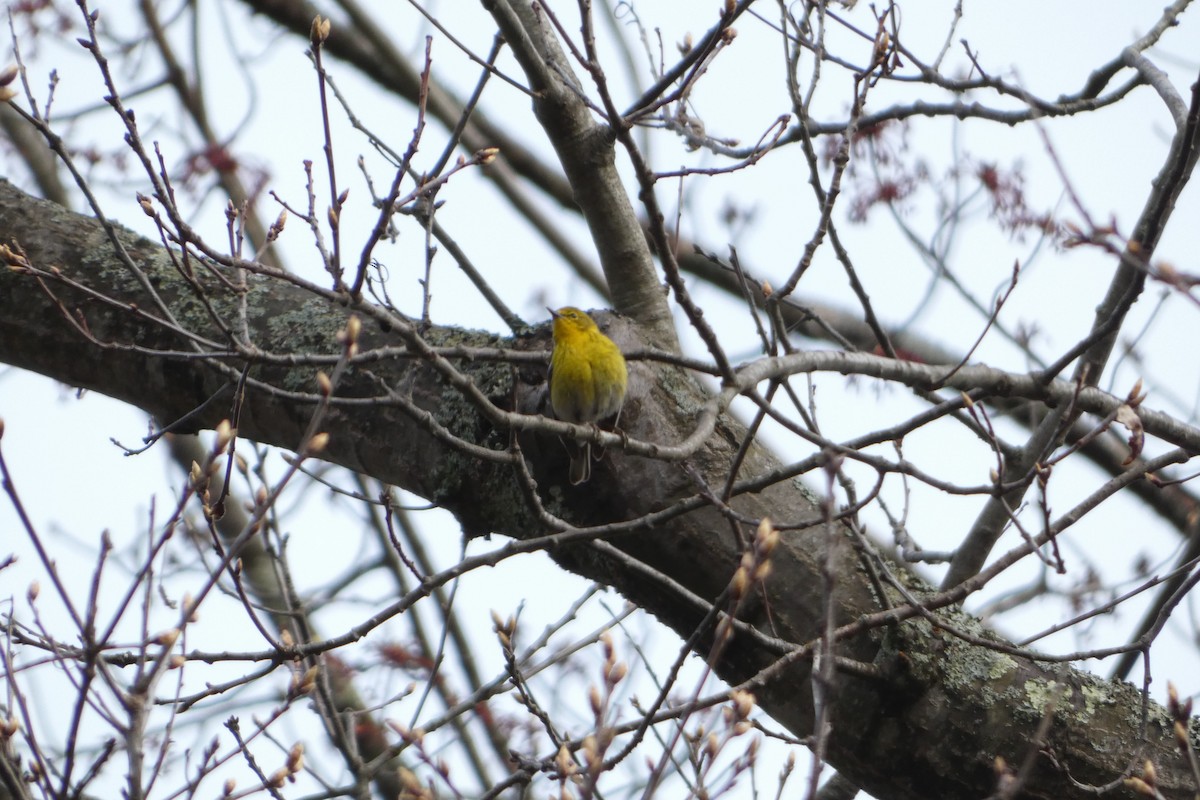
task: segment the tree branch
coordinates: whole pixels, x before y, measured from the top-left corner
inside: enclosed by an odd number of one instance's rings
[[[832,730],[826,746],[828,761],[869,792],[890,798],[978,798],[996,788],[995,758],[1023,764],[1034,732],[1050,717],[1022,797],[1081,799],[1094,793],[1076,783],[1099,785],[1118,779],[1131,764],[1149,758],[1158,768],[1158,788],[1167,796],[1195,788],[1178,754],[1167,711],[1145,702],[1138,691],[1062,665],[1026,660],[980,644],[997,638],[961,613],[944,611],[900,622],[880,622],[834,644],[839,662],[873,665],[869,670],[842,671],[825,693]],[[190,427],[208,427],[229,414],[222,401],[205,405],[243,365],[229,353],[200,356],[185,351],[181,332],[148,314],[144,287],[114,256],[100,224],[0,184],[0,235],[15,255],[92,288],[90,293],[11,269],[0,270],[0,360],[136,404],[164,421],[195,412]],[[550,552],[566,568],[614,587],[688,638],[704,617],[690,596],[714,600],[724,594],[743,557],[730,520],[821,518],[821,501],[789,481],[733,498],[727,510],[694,482],[720,487],[745,433],[724,416],[717,431],[683,469],[673,463],[615,453],[598,465],[592,483],[577,489],[561,484],[562,450],[553,439],[524,436],[521,445],[548,509],[577,526],[599,525],[677,508],[650,526],[627,525],[608,540],[624,554],[615,559],[589,546],[561,545]],[[521,539],[545,535],[544,519],[526,503],[514,471],[502,463],[478,460],[433,434],[415,408],[473,445],[502,451],[508,438],[438,372],[416,357],[362,362],[348,370],[325,417],[328,459],[425,497],[453,512],[471,536],[492,532]],[[806,645],[824,630],[828,608],[837,627],[908,602],[898,592],[882,598],[866,564],[894,573],[917,599],[929,588],[887,563],[862,555],[850,530],[820,525],[784,533],[771,559],[773,570],[742,609],[740,620],[800,649],[783,656],[764,639],[736,634],[713,666],[732,685],[753,679],[759,704],[798,737],[810,734],[814,720]],[[250,280],[246,299],[254,344],[264,353],[337,354],[348,310],[294,285],[258,277]],[[314,367],[297,364],[258,363],[251,366],[238,434],[266,443],[296,447],[317,401]],[[638,439],[679,442],[691,429],[694,413],[709,400],[699,386],[670,370],[635,361],[623,429]],[[216,312],[239,299],[222,291],[215,264],[184,280],[166,250],[123,232],[121,240],[177,323],[195,337],[219,342],[220,332],[194,293],[199,286]],[[464,360],[461,372],[497,404],[536,412],[542,379],[540,366]],[[423,335],[428,343],[468,348],[502,343],[483,334],[433,327]],[[742,474],[756,477],[778,468],[769,454],[753,446],[743,461]],[[630,556],[687,589],[686,598],[627,566]],[[364,325],[361,349],[397,344],[394,334]],[[608,331],[630,351],[637,346],[633,327],[614,319]],[[384,385],[412,403],[353,403],[355,397],[377,397]],[[545,349],[547,334],[540,332],[506,343],[522,349]],[[838,578],[831,598],[821,590],[825,570]],[[714,634],[704,631],[696,650],[709,654]],[[955,637],[950,630],[969,632],[973,640]]]

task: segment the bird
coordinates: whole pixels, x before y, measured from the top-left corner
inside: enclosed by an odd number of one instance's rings
[[[628,373],[625,360],[618,346],[600,330],[594,320],[586,313],[577,308],[568,306],[555,310],[547,308],[552,317],[554,346],[547,380],[551,407],[556,418],[571,423],[595,423],[618,415],[623,405],[628,383]],[[568,446],[570,454],[570,483],[578,486],[590,478],[591,444],[585,441],[582,445]]]

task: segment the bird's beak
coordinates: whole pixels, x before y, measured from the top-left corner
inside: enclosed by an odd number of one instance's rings
[[[552,309],[548,307],[546,307],[552,318],[557,318],[561,316],[559,313]]]

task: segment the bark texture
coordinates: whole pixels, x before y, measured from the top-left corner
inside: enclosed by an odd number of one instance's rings
[[[1016,766],[1031,758],[1032,772],[1019,797],[1064,799],[1095,796],[1075,783],[1104,785],[1147,758],[1157,766],[1160,791],[1170,798],[1188,794],[1190,784],[1165,711],[1151,703],[1144,726],[1141,693],[1063,665],[1026,660],[966,641],[923,618],[868,628],[836,644],[836,655],[870,668],[840,670],[828,692],[830,731],[827,758],[838,770],[880,799],[980,798],[997,790],[996,757]],[[0,271],[0,361],[123,400],[166,422],[187,417],[190,428],[207,428],[229,415],[233,386],[246,363],[238,357],[190,354],[198,337],[209,354],[227,344],[211,313],[236,320],[239,302],[210,269],[192,261],[190,279],[162,246],[123,231],[118,236],[165,307],[160,307],[119,259],[100,222],[35,199],[0,181],[0,242],[10,247],[9,268]],[[547,509],[581,527],[631,519],[680,505],[651,524],[606,537],[621,555],[581,542],[551,552],[565,568],[612,586],[687,638],[706,615],[697,598],[712,602],[724,593],[742,558],[728,517],[698,494],[695,476],[720,487],[744,432],[724,417],[714,435],[685,466],[612,452],[584,488],[567,486],[558,442],[529,434],[521,440]],[[456,514],[467,531],[528,539],[548,532],[525,498],[512,470],[463,453],[395,403],[354,403],[354,398],[378,396],[385,385],[426,411],[446,430],[475,444],[501,449],[511,434],[494,428],[470,401],[419,358],[395,356],[353,367],[338,387],[339,402],[321,427],[332,435],[325,458],[423,496]],[[793,481],[734,498],[736,513],[800,527],[785,533],[773,557],[772,572],[738,617],[768,636],[737,633],[715,666],[732,685],[750,680],[784,656],[780,643],[805,644],[819,637],[828,612],[840,626],[904,601],[872,579],[859,545],[845,529],[825,524],[817,497]],[[351,310],[336,298],[276,279],[256,277],[245,297],[246,321],[255,347],[268,354],[338,355],[337,335]],[[315,364],[251,364],[239,435],[286,448],[297,446],[313,412]],[[622,426],[635,438],[672,444],[683,439],[707,397],[694,381],[671,369],[636,362]],[[801,657],[753,688],[761,707],[797,736],[810,736],[814,723],[811,662]],[[460,368],[500,406],[537,410],[542,369],[465,359]],[[434,327],[423,334],[432,346],[547,348],[546,330],[508,341],[483,332]],[[402,345],[391,332],[366,324],[361,349]],[[937,618],[984,639],[995,638],[967,616],[943,610]],[[769,452],[752,450],[740,474],[759,476],[776,466]],[[639,341],[630,323],[612,317],[607,330],[626,348]],[[918,597],[929,588],[899,572]],[[833,575],[832,603],[823,590],[823,575]],[[710,635],[696,641],[697,652],[709,653]],[[1109,796],[1134,797],[1122,786]]]

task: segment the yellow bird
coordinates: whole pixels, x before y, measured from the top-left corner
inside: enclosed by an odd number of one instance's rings
[[[553,320],[554,346],[548,380],[551,407],[558,420],[574,423],[595,423],[617,415],[621,409],[627,388],[628,376],[625,359],[616,344],[602,333],[589,315],[575,307],[564,307],[556,311],[548,308]],[[590,478],[591,443],[568,447],[571,456],[570,483],[577,486]]]

